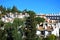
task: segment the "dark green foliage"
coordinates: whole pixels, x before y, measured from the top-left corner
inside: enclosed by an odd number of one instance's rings
[[[6,40],[5,33],[6,33],[4,29],[3,31],[1,28],[2,27],[4,26],[4,22],[3,22],[0,20],[0,40]]]
[[[18,8],[17,10],[16,6],[13,6],[12,10],[10,11],[13,13],[18,12]]]
[[[37,36],[36,40],[41,40],[41,37]]]
[[[9,13],[13,10],[9,8],[8,7],[6,12]]]
[[[20,13],[23,12],[19,10],[16,12]]]
[[[20,13],[22,12],[15,7],[17,6],[13,6],[11,10],[11,8],[2,7],[4,6],[0,5],[0,9],[1,13],[5,15],[6,13],[10,13],[10,12],[14,13],[18,12],[16,13]]]
[[[56,40],[56,36],[52,34],[46,38],[48,39],[46,40]]]
[[[17,28],[23,24],[23,20],[19,19],[20,18],[15,18],[13,22],[14,23],[10,23],[10,22],[5,24],[5,26],[4,26],[7,33],[7,34],[11,32],[11,37],[15,40],[22,40],[22,30],[19,28]],[[8,29],[13,28],[10,30]]]
[[[26,22],[26,26],[27,30],[25,30],[26,34],[26,38],[27,36],[26,40],[36,40],[36,25],[35,16],[35,12],[31,11],[28,11],[28,14],[31,16],[26,19],[27,21]]]
[[[6,14],[6,8],[1,5],[0,6],[0,11],[3,13],[1,14]]]
[[[39,25],[40,23],[45,21],[45,19],[40,17],[36,17],[35,20],[36,20]]]
[[[6,22],[4,26],[6,30],[10,28],[10,26],[11,28],[13,24],[9,22],[7,24]]]
[[[4,6],[0,5],[0,11],[3,11],[3,7]]]
[[[13,22],[13,25],[17,27],[18,26],[22,25],[23,24],[23,20],[18,18],[15,18]]]
[[[3,27],[4,26],[4,22],[0,20],[0,27]]]
[[[5,15],[6,13],[6,8],[4,6],[2,13],[3,14]]]
[[[13,22],[14,32],[13,30],[14,40],[22,40],[22,35],[21,31],[22,31],[20,28],[18,29],[19,26],[23,25],[23,20],[18,18],[15,18]],[[20,30],[19,31],[19,29],[20,29]],[[19,32],[21,33],[18,33]]]
[[[0,40],[6,40],[6,38],[5,34],[6,34],[5,30],[0,30]]]
[[[27,9],[25,9],[21,12],[24,14],[28,12]]]

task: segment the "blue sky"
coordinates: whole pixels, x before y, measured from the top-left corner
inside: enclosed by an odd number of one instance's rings
[[[0,5],[2,5],[9,8],[13,7],[14,4],[19,10],[23,10],[26,9],[35,11],[37,14],[42,13],[56,13],[60,12],[60,0],[0,0]]]

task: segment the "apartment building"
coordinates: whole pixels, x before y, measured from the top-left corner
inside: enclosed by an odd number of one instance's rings
[[[55,21],[60,22],[60,15],[46,15],[47,18],[51,20],[57,20]]]
[[[60,23],[60,15],[38,15],[35,17],[40,17],[45,18],[45,22],[37,27],[37,29],[38,29],[36,34],[41,35],[39,36],[44,35],[42,36],[46,37],[50,35],[53,34],[58,37],[59,37],[59,33]]]
[[[7,13],[7,14],[2,16],[1,19],[2,21],[6,23],[7,22],[13,22],[14,18],[19,18],[23,19],[24,17],[28,17],[29,16],[26,12],[24,15],[21,13],[18,14],[17,12],[13,14],[14,13],[9,12],[11,13]]]

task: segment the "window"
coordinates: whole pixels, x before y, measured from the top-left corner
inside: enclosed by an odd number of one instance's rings
[[[45,31],[41,31],[41,34],[44,35],[45,33]]]
[[[55,18],[56,20],[56,17]]]
[[[53,16],[52,19],[54,18]]]
[[[59,19],[59,17],[56,18]]]

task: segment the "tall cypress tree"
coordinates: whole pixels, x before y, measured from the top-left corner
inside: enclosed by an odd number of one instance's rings
[[[31,16],[27,18],[26,21],[26,28],[25,28],[26,40],[36,40],[36,27],[35,16],[35,12],[31,11],[28,11],[28,14]]]
[[[7,11],[5,12],[9,13],[13,10],[11,8],[7,8]]]
[[[5,16],[6,12],[6,7],[3,7],[2,15],[3,13]]]
[[[1,4],[0,6],[0,10],[2,14],[6,14],[6,7],[3,7]]]
[[[13,6],[12,10],[10,11],[13,13],[17,12],[19,10],[15,7],[17,6]]]
[[[2,13],[3,10],[3,6],[1,4],[0,6],[0,10]]]

